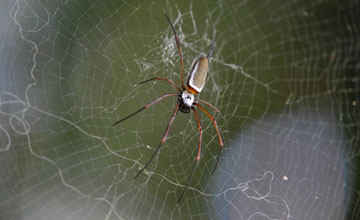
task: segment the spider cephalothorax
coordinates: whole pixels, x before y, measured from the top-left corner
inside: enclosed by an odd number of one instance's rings
[[[189,92],[186,90],[184,91],[183,91],[179,97],[179,110],[184,113],[189,113],[193,107],[194,99],[194,95]]]
[[[196,167],[200,159],[202,142],[202,130],[200,121],[197,114],[196,108],[197,108],[204,112],[212,121],[215,127],[219,140],[220,147],[213,173],[215,172],[223,144],[222,139],[215,119],[208,111],[198,104],[198,101],[208,106],[217,112],[219,112],[219,110],[209,103],[203,100],[194,98],[194,96],[200,93],[204,86],[208,68],[208,64],[210,60],[214,46],[215,38],[215,29],[213,33],[213,38],[210,50],[206,57],[200,57],[194,64],[188,77],[186,89],[183,82],[183,55],[178,37],[174,27],[169,17],[165,14],[166,17],[169,22],[174,34],[180,56],[181,70],[181,85],[182,89],[178,88],[172,81],[166,78],[159,78],[157,77],[146,80],[140,83],[141,84],[154,80],[161,80],[166,81],[176,88],[179,93],[174,93],[166,94],[146,105],[135,112],[113,124],[113,126],[128,119],[143,110],[164,99],[171,96],[178,96],[177,104],[167,127],[159,145],[151,157],[142,169],[140,169],[135,177],[139,176],[142,171],[148,166],[159,151],[161,146],[166,140],[169,134],[171,126],[179,110],[184,113],[193,112],[196,120],[199,132],[199,144],[195,164],[192,171],[189,176],[178,202],[181,200],[189,184]]]

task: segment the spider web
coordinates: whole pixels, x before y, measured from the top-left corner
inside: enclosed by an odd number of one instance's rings
[[[358,183],[359,167],[359,56],[360,6],[358,1],[253,1],[161,1],[157,2],[137,1],[18,1],[1,1],[0,117],[0,219],[360,219],[360,204]],[[193,114],[178,114],[166,143],[148,168],[135,180],[134,175],[148,160],[158,145],[175,106],[176,98],[168,98],[115,127],[110,125],[165,93],[175,93],[175,89],[163,81],[136,86],[138,82],[157,76],[169,78],[179,85],[180,62],[175,40],[163,13],[168,14],[177,30],[184,54],[185,78],[195,59],[209,52],[212,34],[216,27],[216,43],[205,87],[198,97],[211,103],[221,111],[222,116],[209,109],[217,120],[225,144],[216,172],[211,176],[219,146],[216,131],[208,117],[198,111],[204,132],[202,158],[182,201],[176,202],[194,165],[198,141],[198,130]]]

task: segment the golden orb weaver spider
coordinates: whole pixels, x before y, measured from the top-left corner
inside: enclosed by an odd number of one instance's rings
[[[202,128],[195,107],[204,112],[211,120],[216,130],[219,141],[220,148],[217,156],[216,163],[211,175],[215,172],[219,159],[220,154],[223,147],[223,142],[215,119],[208,111],[198,104],[198,101],[208,106],[219,113],[220,111],[215,107],[209,103],[203,100],[194,98],[194,96],[200,93],[204,86],[208,68],[208,64],[210,60],[214,46],[216,29],[214,29],[211,47],[206,57],[201,57],[194,63],[188,79],[186,87],[184,86],[183,77],[183,56],[179,40],[175,28],[166,13],[165,15],[172,29],[177,45],[180,56],[181,72],[181,89],[174,84],[170,79],[155,77],[139,83],[142,84],[154,80],[162,80],[168,82],[177,89],[180,93],[172,93],[166,94],[151,102],[124,118],[114,123],[112,127],[130,118],[143,110],[168,97],[174,96],[178,96],[177,104],[159,145],[149,160],[141,170],[137,174],[134,178],[137,178],[148,166],[159,151],[162,145],[166,140],[169,134],[173,122],[179,110],[184,113],[189,113],[192,109],[196,120],[199,132],[199,139],[198,150],[195,164],[188,178],[185,186],[177,202],[181,200],[189,184],[200,159],[202,142]]]

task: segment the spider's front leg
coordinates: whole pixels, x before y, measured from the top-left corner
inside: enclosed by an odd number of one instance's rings
[[[212,121],[217,133],[219,141],[220,148],[218,154],[215,166],[213,172],[211,174],[212,176],[215,171],[216,170],[219,159],[220,154],[223,147],[223,142],[217,125],[216,121],[212,115],[206,110],[203,107],[196,103],[194,103],[194,105],[204,112]]]
[[[203,133],[200,121],[197,114],[196,110],[193,106],[191,109],[193,110],[196,120],[198,127],[199,132],[199,136],[198,151],[196,159],[195,164],[190,175],[189,176],[184,189],[183,190],[181,195],[178,200],[178,203],[181,200],[191,180],[195,170],[200,160],[201,155],[202,139],[202,133]]]
[[[136,178],[141,174],[143,170],[147,168],[147,167],[151,162],[155,156],[156,156],[164,142],[165,142],[169,134],[170,130],[170,129],[175,118],[179,109],[179,100],[177,103],[174,111],[167,127],[159,145],[156,150],[153,154],[149,160],[145,165],[137,174],[134,178]]]

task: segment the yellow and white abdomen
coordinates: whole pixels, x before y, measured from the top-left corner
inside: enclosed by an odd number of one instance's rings
[[[187,87],[186,89],[191,93],[195,95],[196,95],[201,92],[205,84],[206,77],[208,69],[208,58],[206,57],[200,57],[195,63],[190,74],[189,79],[188,77]]]

